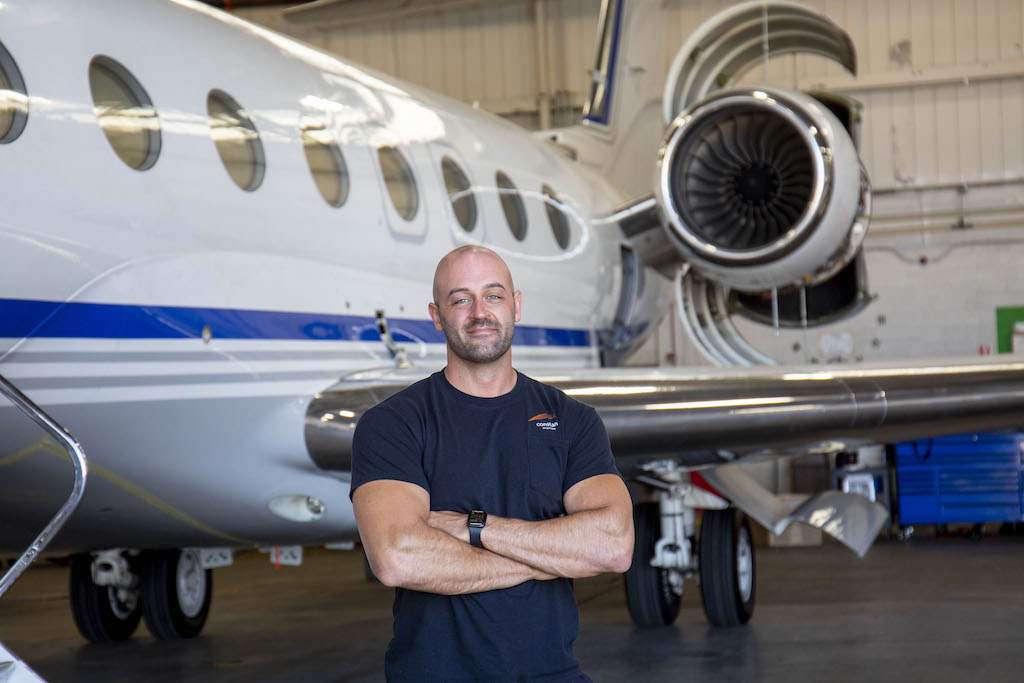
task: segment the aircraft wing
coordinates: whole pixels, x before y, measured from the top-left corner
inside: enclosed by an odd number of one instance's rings
[[[698,469],[722,494],[767,528],[779,533],[792,521],[807,522],[839,538],[860,554],[864,554],[886,518],[884,509],[864,499],[825,491],[794,512],[781,508],[775,499],[733,464],[812,453],[833,453],[865,445],[971,431],[1013,427],[1024,423],[1024,359],[1012,357],[990,361],[943,361],[904,363],[901,367],[881,366],[689,370],[654,368],[623,368],[548,374],[535,377],[596,408],[605,423],[620,470],[628,478],[640,476],[654,463],[668,461],[683,469]],[[383,370],[352,374],[318,396],[307,413],[306,441],[314,461],[323,469],[348,472],[351,466],[351,438],[358,419],[369,408],[426,374],[421,370]]]

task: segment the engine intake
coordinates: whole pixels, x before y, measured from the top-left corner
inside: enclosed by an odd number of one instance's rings
[[[718,245],[732,251],[761,249],[775,243],[792,230],[804,212],[814,192],[815,171],[812,156],[808,154],[803,140],[785,118],[774,111],[738,110],[732,116],[703,120],[701,130],[692,132],[686,149],[672,157],[673,167],[668,177],[675,206],[685,224],[692,227],[692,234],[703,243]]]
[[[829,108],[805,94],[772,89],[749,89],[718,92],[678,117],[669,128],[660,152],[657,187],[658,205],[672,241],[683,257],[711,279],[741,291],[755,291],[791,285],[813,285],[836,273],[854,257],[865,234],[870,191],[851,137]]]

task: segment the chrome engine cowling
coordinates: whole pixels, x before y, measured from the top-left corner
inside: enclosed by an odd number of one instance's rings
[[[712,280],[734,289],[751,292],[795,285],[810,286],[825,281],[853,260],[865,235],[870,204],[870,187],[849,133],[829,109],[809,95],[771,88],[729,90],[715,93],[677,117],[668,130],[660,150],[657,171],[656,194],[663,224],[682,257]]]

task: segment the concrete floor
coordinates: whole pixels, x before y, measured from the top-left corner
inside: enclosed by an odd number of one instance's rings
[[[594,681],[964,681],[1018,681],[1024,679],[1024,538],[988,538],[980,542],[957,538],[916,538],[906,543],[880,541],[863,561],[832,542],[820,548],[758,548],[757,610],[749,626],[731,630],[711,630],[705,623],[696,586],[690,582],[678,623],[670,627],[640,630],[632,626],[625,607],[621,577],[605,576],[577,582],[582,624],[576,652]],[[274,569],[264,555],[242,554],[233,566],[216,570],[213,610],[203,636],[192,641],[164,643],[153,640],[143,626],[130,642],[112,646],[88,645],[76,634],[67,600],[67,570],[53,565],[31,569],[0,603],[0,640],[50,681],[114,682],[382,681],[383,653],[390,635],[391,590],[365,582],[359,552],[309,552],[303,567]]]

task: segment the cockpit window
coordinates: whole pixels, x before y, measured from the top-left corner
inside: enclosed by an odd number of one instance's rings
[[[499,170],[496,174],[496,184],[499,189],[499,194],[503,211],[510,229],[514,237],[520,241],[525,239],[527,231],[527,221],[525,209],[520,195],[517,188],[508,176]]]
[[[223,163],[232,180],[243,190],[252,191],[258,188],[263,179],[265,171],[265,156],[258,132],[249,114],[227,93],[216,89],[209,92],[207,100],[208,120],[211,131],[211,136]]]
[[[20,72],[15,62],[4,46],[0,43],[0,143],[9,143],[19,137],[25,126],[28,112],[28,101],[26,88]]]
[[[452,207],[457,220],[464,230],[469,232],[474,229],[477,218],[477,211],[476,200],[473,194],[469,180],[457,163],[448,156],[442,158],[441,165],[445,184]]]
[[[554,238],[559,247],[564,250],[568,248],[570,240],[570,232],[568,220],[561,206],[561,201],[553,189],[545,184],[541,189],[545,199],[545,207]]]
[[[350,185],[349,174],[343,155],[332,134],[322,127],[304,126],[301,132],[304,151],[311,172],[318,190],[327,203],[335,207],[341,207],[348,198]]]
[[[417,185],[412,170],[404,156],[396,147],[390,146],[377,148],[378,157],[387,190],[393,204],[400,217],[407,221],[412,221],[417,214],[419,201]]]
[[[89,64],[89,82],[96,116],[103,131],[116,154],[126,165],[137,170],[148,170],[156,163],[161,147],[160,123],[154,106],[145,90],[134,76],[120,63],[106,56],[95,56]]]

